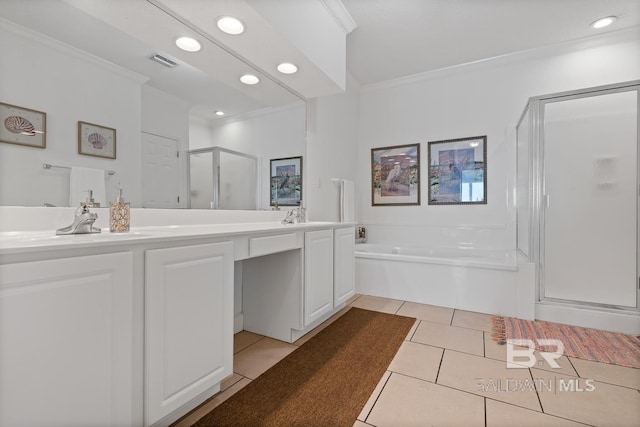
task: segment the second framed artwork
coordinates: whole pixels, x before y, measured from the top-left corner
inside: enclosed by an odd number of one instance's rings
[[[79,154],[110,159],[116,159],[116,129],[111,128],[91,123],[78,121],[78,152]]]
[[[482,136],[455,139],[429,142],[429,205],[487,204],[487,164],[486,160],[487,146],[487,136]]]
[[[372,199],[372,206],[420,205],[420,144],[415,144],[375,148],[371,149]]]
[[[298,157],[294,157],[274,159],[270,160],[270,195],[270,206],[300,206],[302,198],[302,156]]]

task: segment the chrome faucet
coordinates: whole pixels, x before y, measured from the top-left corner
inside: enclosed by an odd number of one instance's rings
[[[69,226],[56,230],[56,235],[86,234],[97,233],[101,233],[101,229],[93,226],[94,223],[98,217],[97,213],[91,213],[88,207],[83,203],[75,212],[75,217],[73,223]]]
[[[306,222],[306,212],[305,208],[298,207],[288,211],[286,217],[281,221],[283,225],[284,224],[302,223]]]

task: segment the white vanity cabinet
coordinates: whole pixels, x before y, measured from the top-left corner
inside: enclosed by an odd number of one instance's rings
[[[133,286],[133,256],[131,251],[65,258],[22,262],[0,265],[0,426],[130,426],[134,425],[133,394],[133,325],[134,321]]]
[[[220,381],[232,373],[233,351],[233,281],[234,263],[233,242],[216,243],[148,250],[145,253],[145,424],[151,426],[205,393],[207,397],[218,391]],[[158,424],[167,424],[174,420],[167,420]]]
[[[332,310],[334,306],[333,271],[334,256],[333,229],[310,231],[305,233],[305,251],[304,260],[305,264],[304,277],[304,325],[308,326]]]
[[[333,303],[336,308],[345,303],[355,294],[355,227],[347,227],[345,228],[335,228],[334,233],[334,280]]]

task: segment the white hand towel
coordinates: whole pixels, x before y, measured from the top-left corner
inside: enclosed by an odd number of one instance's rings
[[[70,175],[70,207],[77,207],[82,202],[86,201],[88,194],[87,190],[93,190],[93,198],[96,203],[100,203],[100,207],[106,207],[106,183],[104,170],[92,168],[76,167],[72,167]]]
[[[346,222],[351,223],[355,222],[355,186],[353,182],[349,180],[341,180],[341,189],[340,204],[341,222]]]

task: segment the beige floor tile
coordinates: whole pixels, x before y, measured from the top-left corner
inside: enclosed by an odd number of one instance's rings
[[[234,354],[244,349],[260,340],[264,336],[247,331],[242,330],[238,333],[234,334]]]
[[[536,368],[552,371],[558,374],[573,375],[577,375],[575,370],[566,356],[563,356],[555,360],[561,368],[551,368],[537,350],[534,354],[536,358]],[[506,361],[507,344],[502,345],[492,340],[490,333],[486,332],[484,333],[485,349],[485,357],[502,361]],[[526,360],[524,359],[515,358],[515,363],[519,360]],[[522,350],[522,347],[514,347],[518,350]]]
[[[215,408],[244,387],[252,381],[244,377],[226,390],[217,394],[217,395],[203,403],[203,404],[189,414],[171,427],[189,427],[191,426]]]
[[[596,380],[612,384],[638,389],[640,389],[640,369],[632,368],[580,359],[570,358],[571,361],[579,376],[583,378],[592,378]]]
[[[362,422],[358,420],[357,419],[353,426],[354,427],[370,427],[370,425]]]
[[[517,406],[489,399],[486,399],[486,427],[493,427],[516,426],[521,427],[585,427],[583,424],[534,411]]]
[[[438,376],[437,383],[492,399],[501,401],[539,411],[541,410],[529,369],[508,369],[505,362],[449,350],[445,350]]]
[[[640,419],[640,393],[636,390],[624,387],[616,386],[597,381],[592,382],[594,389],[590,392],[587,379],[554,374],[553,372],[536,369],[532,369],[533,377],[544,382],[545,386],[539,388],[539,394],[544,412],[550,414],[596,426],[637,426]]]
[[[220,383],[220,392],[224,391],[236,383],[243,379],[243,376],[234,372]]]
[[[355,307],[374,311],[378,311],[393,314],[395,314],[402,305],[404,301],[397,300],[366,295],[362,295],[351,304],[352,307]]]
[[[411,341],[431,345],[437,347],[445,348],[473,354],[480,356],[484,355],[483,331],[481,331],[435,323],[425,321],[421,321],[413,336]]]
[[[489,332],[492,332],[492,315],[488,314],[467,311],[459,310],[454,310],[453,319],[450,325],[473,329],[477,329]]]
[[[490,332],[484,332],[484,343],[485,357],[486,357],[498,360],[506,361],[506,345],[502,345],[493,340]]]
[[[390,377],[371,412],[365,421],[370,424],[380,427],[397,426],[402,427],[425,426],[484,426],[484,399],[478,396],[462,392],[428,382],[393,373]]]
[[[399,373],[408,376],[432,382],[435,382],[442,357],[443,349],[409,341],[405,341],[401,346],[391,363],[388,369],[393,372]]]
[[[391,374],[391,371],[386,371],[369,398],[362,410],[357,419],[361,421],[365,421],[374,405],[387,382]]]
[[[354,294],[352,297],[347,300],[345,304],[348,306],[349,305],[350,305],[356,300],[363,295],[359,294]]]
[[[408,302],[404,302],[396,314],[410,317],[414,317],[420,320],[424,320],[432,322],[450,325],[454,310],[450,308],[446,308],[437,306]]]
[[[286,343],[266,337],[247,348],[237,353],[234,357],[234,372],[238,373],[250,379],[254,379],[264,372],[297,348],[295,345]]]
[[[405,338],[405,340],[411,340],[417,328],[420,323],[420,320],[417,320],[416,318],[416,320]]]

